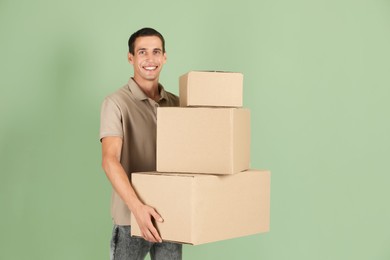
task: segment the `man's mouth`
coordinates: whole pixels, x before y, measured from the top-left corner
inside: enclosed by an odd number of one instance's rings
[[[143,68],[148,71],[153,71],[157,69],[157,66],[144,66]]]

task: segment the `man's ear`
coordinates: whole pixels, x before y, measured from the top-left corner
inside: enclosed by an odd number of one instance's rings
[[[132,64],[133,64],[133,56],[134,58],[133,53],[132,55],[129,51],[128,54],[128,62]]]
[[[164,57],[164,62],[163,63],[165,64],[167,59],[167,55],[165,51],[163,55]]]

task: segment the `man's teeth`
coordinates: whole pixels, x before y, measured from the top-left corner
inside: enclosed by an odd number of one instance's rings
[[[143,67],[147,70],[154,70],[158,67],[154,66],[152,67]]]

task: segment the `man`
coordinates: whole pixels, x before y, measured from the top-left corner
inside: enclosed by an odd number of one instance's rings
[[[163,242],[152,221],[163,222],[163,218],[150,206],[143,203],[138,197],[131,184],[131,172],[156,171],[156,111],[158,106],[178,106],[178,97],[164,90],[163,86],[159,82],[159,75],[166,61],[165,42],[163,36],[153,28],[143,28],[131,35],[128,43],[129,49],[128,60],[134,69],[134,76],[130,78],[127,84],[114,93],[105,98],[102,105],[101,114],[100,139],[102,144],[102,166],[113,188],[111,207],[111,212],[114,224],[113,234],[111,242],[111,259],[117,260],[128,259],[143,259],[149,251],[152,259],[181,259],[182,249],[181,244]],[[133,213],[142,233],[143,238],[130,236],[130,212]]]

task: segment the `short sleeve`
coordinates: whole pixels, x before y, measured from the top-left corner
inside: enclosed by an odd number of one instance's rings
[[[110,98],[106,97],[103,102],[101,107],[100,124],[100,142],[104,137],[111,136],[118,136],[123,138],[122,115],[121,111],[117,104],[113,102]]]

